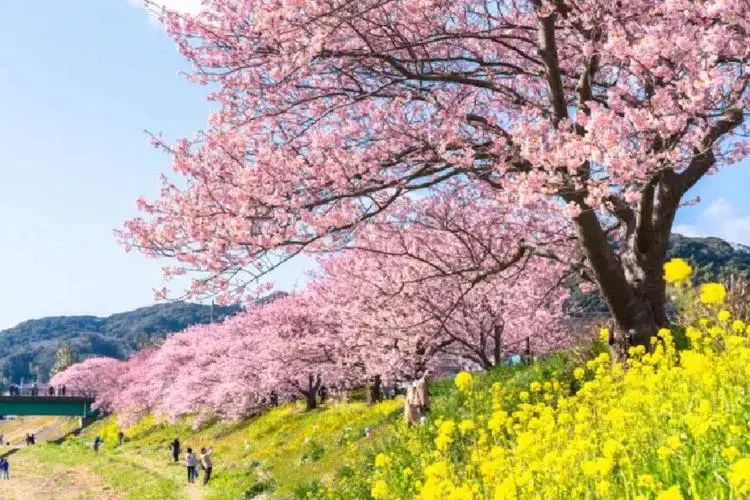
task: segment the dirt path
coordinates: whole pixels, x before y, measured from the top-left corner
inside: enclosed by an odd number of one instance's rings
[[[9,481],[0,481],[0,499],[5,500],[45,500],[49,499],[60,500],[84,499],[91,500],[117,500],[121,498],[99,479],[84,468],[55,467],[51,468],[47,465],[42,466],[34,461],[20,454],[13,454],[9,458],[11,464]]]
[[[179,466],[166,459],[160,460],[151,457],[140,455],[137,458],[129,455],[123,455],[118,459],[132,463],[136,466],[146,467],[155,474],[167,479],[173,480],[178,484],[184,484],[182,491],[185,496],[188,500],[201,500],[204,496],[202,487],[203,471],[196,483],[192,484],[187,483],[186,476],[186,470],[181,461]]]

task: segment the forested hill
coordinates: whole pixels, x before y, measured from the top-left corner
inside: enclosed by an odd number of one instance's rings
[[[686,259],[694,266],[697,281],[702,282],[719,279],[734,274],[750,280],[750,247],[743,245],[730,243],[722,239],[714,237],[701,238],[689,237],[678,234],[671,234],[668,252],[668,258],[678,257]],[[573,291],[571,305],[571,311],[575,314],[581,313],[585,316],[592,314],[604,313],[608,310],[597,292],[582,294],[576,290]]]
[[[697,268],[698,280],[715,279],[733,274],[742,276],[750,279],[750,247],[744,245],[729,243],[722,239],[713,237],[705,238],[697,238],[687,237],[674,233],[670,238],[669,257],[681,257],[690,261]]]
[[[182,330],[191,325],[209,323],[212,317],[211,306],[180,302],[149,306],[103,318],[92,316],[49,317],[24,322],[14,327],[0,332],[0,374],[4,383],[19,382],[21,378],[28,380],[35,378],[41,381],[47,380],[50,369],[54,365],[59,347],[66,343],[70,344],[74,353],[80,358],[100,355],[124,358],[139,348],[162,339],[169,333]],[[213,321],[219,321],[240,311],[240,306],[213,307]]]

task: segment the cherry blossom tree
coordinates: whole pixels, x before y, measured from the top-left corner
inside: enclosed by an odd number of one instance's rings
[[[122,387],[122,377],[126,368],[125,363],[117,359],[106,357],[94,357],[75,364],[54,375],[50,381],[52,386],[66,386],[66,391],[70,394],[74,393],[95,396],[95,407],[107,412],[112,411],[116,408],[116,402],[117,396]]]
[[[563,219],[552,225],[553,214],[514,210],[510,207],[496,207],[476,197],[471,204],[455,202],[466,197],[465,188],[451,190],[452,196],[401,201],[387,222],[369,224],[342,255],[325,260],[320,280],[309,288],[322,307],[335,309],[348,334],[343,339],[356,339],[354,351],[362,353],[364,363],[383,375],[390,373],[413,378],[421,376],[430,360],[438,353],[467,361],[480,368],[489,368],[503,361],[508,352],[516,352],[527,339],[537,353],[542,353],[568,342],[563,323],[563,302],[567,297],[567,289],[562,285],[568,276],[569,267],[553,260],[541,258],[530,253],[517,258],[519,239],[531,244],[533,239],[556,243],[555,248],[572,247],[570,234]]]
[[[363,379],[363,371],[357,352],[344,342],[338,317],[330,308],[320,308],[310,292],[306,292],[278,300],[257,310],[258,322],[256,335],[263,339],[265,348],[257,353],[261,359],[263,386],[267,392],[273,390],[283,394],[298,394],[305,398],[307,409],[316,409],[318,392],[323,385],[345,387],[359,384]]]
[[[165,11],[160,15],[183,55],[194,64],[193,81],[209,86],[218,110],[210,115],[208,128],[171,146],[156,137],[154,143],[172,153],[177,180],[166,179],[157,200],[138,202],[146,217],[129,221],[120,236],[125,244],[150,254],[176,259],[168,274],[196,271],[192,294],[218,294],[225,299],[249,293],[249,286],[276,266],[302,252],[338,249],[352,241],[358,229],[374,220],[387,221],[393,206],[406,196],[429,196],[448,180],[471,186],[500,206],[512,204],[532,210],[554,204],[567,216],[585,262],[581,271],[599,286],[616,323],[616,345],[642,344],[667,321],[662,266],[674,217],[686,193],[704,176],[747,155],[748,143],[742,134],[747,128],[750,4],[745,0],[666,1],[474,0],[283,0],[207,0],[201,13],[192,16]],[[536,250],[518,241],[518,249],[525,255]]]

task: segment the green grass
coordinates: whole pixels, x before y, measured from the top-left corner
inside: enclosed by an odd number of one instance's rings
[[[130,499],[160,499],[169,500],[186,498],[182,493],[182,486],[169,477],[161,474],[148,467],[136,464],[116,453],[104,453],[96,454],[86,445],[82,439],[69,439],[60,445],[50,444],[39,445],[22,451],[25,456],[35,460],[41,464],[59,464],[80,467],[85,467],[90,471],[101,478],[115,491]]]
[[[256,418],[233,424],[210,422],[194,430],[189,419],[173,424],[163,424],[149,417],[126,431],[126,441],[122,447],[116,447],[117,425],[113,417],[102,419],[84,430],[81,436],[68,438],[60,445],[48,444],[22,451],[26,456],[40,463],[73,465],[85,468],[100,478],[115,491],[127,498],[137,499],[182,499],[198,493],[209,499],[229,499],[244,498],[246,494],[265,494],[272,498],[308,498],[332,483],[338,471],[354,461],[362,449],[371,447],[385,435],[384,430],[401,415],[403,400],[399,399],[370,406],[360,402],[332,405],[307,413],[302,406],[287,405],[272,410]],[[184,448],[214,447],[214,476],[208,487],[199,486],[187,491],[184,466],[171,463],[169,443],[178,436]],[[104,444],[97,455],[90,447],[93,436],[97,434],[104,438]]]

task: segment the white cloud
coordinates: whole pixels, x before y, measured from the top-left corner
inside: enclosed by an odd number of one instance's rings
[[[192,14],[199,12],[201,9],[202,0],[155,0],[151,1],[143,0],[129,0],[130,3],[141,7],[145,7],[147,3],[165,7],[170,10],[174,10]]]
[[[724,198],[719,198],[707,206],[698,216],[693,224],[679,224],[674,226],[673,231],[688,236],[716,236],[733,243],[739,243],[750,246],[750,214],[741,212]]]

